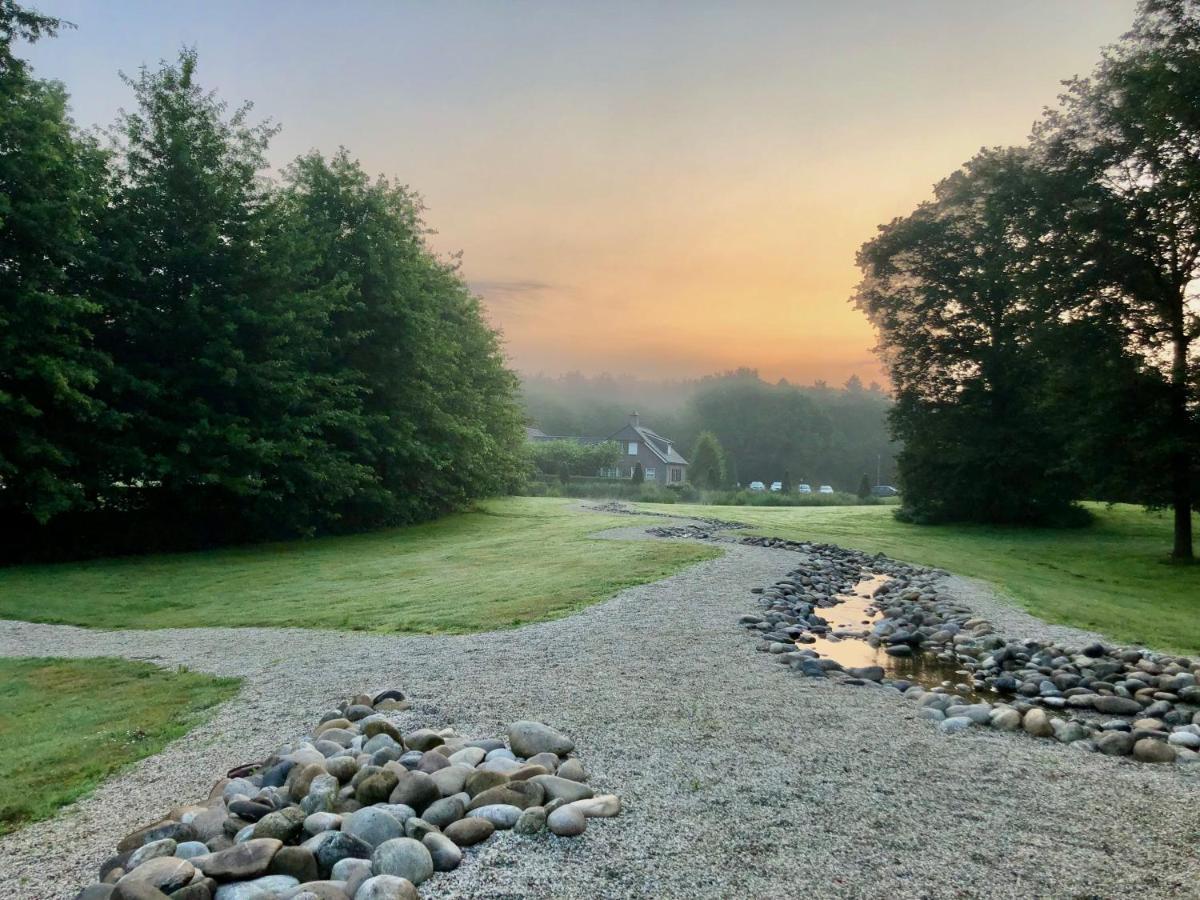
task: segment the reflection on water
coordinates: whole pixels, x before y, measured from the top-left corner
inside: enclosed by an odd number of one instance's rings
[[[873,646],[865,640],[881,616],[871,597],[875,589],[888,581],[887,576],[877,575],[858,582],[854,593],[837,595],[842,602],[833,607],[816,609],[817,614],[827,621],[830,631],[826,636],[812,635],[816,640],[808,643],[797,643],[798,648],[813,650],[847,667],[881,666],[886,677],[893,680],[904,680],[930,688],[941,686],[953,689],[955,685],[970,686],[970,673],[962,666],[940,660],[932,653],[917,650],[910,657],[898,657],[887,654],[883,646]],[[977,691],[961,688],[956,692],[970,699],[977,699]]]

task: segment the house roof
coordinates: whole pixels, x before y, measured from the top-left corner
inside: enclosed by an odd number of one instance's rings
[[[629,441],[641,441],[657,456],[665,462],[674,464],[687,465],[688,461],[674,449],[672,441],[659,435],[647,428],[629,423],[609,437],[608,440]]]

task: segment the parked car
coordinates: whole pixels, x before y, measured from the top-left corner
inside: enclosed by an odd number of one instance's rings
[[[783,488],[782,482],[778,481],[773,481],[770,486],[770,492],[781,492]]]
[[[899,495],[899,491],[894,486],[888,485],[877,485],[872,488],[872,495],[879,497],[894,497]]]
[[[829,485],[821,485],[818,490],[819,493],[824,494],[834,494],[834,489]]]
[[[764,483],[761,481],[752,481],[749,485],[749,490],[756,492],[761,492],[766,490]]]
[[[809,484],[802,483],[797,486],[798,493],[805,494],[812,494],[812,489]]]

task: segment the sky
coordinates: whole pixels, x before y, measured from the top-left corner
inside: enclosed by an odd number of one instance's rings
[[[681,379],[748,365],[772,380],[843,382],[851,373],[882,381],[871,328],[849,301],[859,277],[854,254],[879,226],[928,198],[933,185],[984,146],[1020,143],[1067,77],[1089,73],[1101,48],[1128,30],[1135,0],[879,0],[522,2],[229,0],[38,0],[33,5],[79,26],[28,51],[39,73],[66,82],[79,125],[108,125],[131,96],[117,74],[173,57],[183,45],[198,48],[200,80],[233,104],[250,99],[257,115],[283,125],[269,156],[278,167],[304,152],[347,146],[370,172],[395,177],[424,196],[436,251],[462,254],[463,271],[500,331],[513,367],[527,373],[606,372]]]

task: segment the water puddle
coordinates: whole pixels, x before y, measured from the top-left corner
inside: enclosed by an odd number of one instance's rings
[[[881,616],[871,596],[876,589],[888,581],[888,576],[876,575],[862,580],[856,585],[854,593],[836,595],[842,602],[832,607],[816,609],[817,614],[827,621],[830,629],[826,636],[811,635],[816,640],[806,643],[797,642],[797,648],[812,650],[847,667],[880,666],[888,679],[908,681],[926,688],[944,687],[972,700],[979,699],[980,693],[971,688],[971,676],[963,666],[938,659],[934,654],[916,650],[909,658],[889,655],[883,646],[873,646],[865,640]]]

